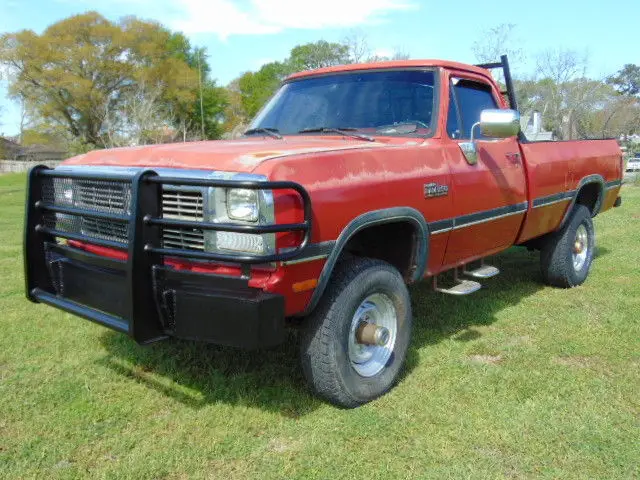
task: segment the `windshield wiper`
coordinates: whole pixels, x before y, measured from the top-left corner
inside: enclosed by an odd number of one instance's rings
[[[308,128],[300,130],[298,133],[335,133],[360,139],[372,142],[376,140],[372,137],[362,133],[358,133],[356,128],[347,127],[343,128],[325,127],[318,127],[316,128]]]
[[[258,133],[263,133],[274,138],[282,140],[283,136],[277,132],[279,132],[277,128],[265,127],[259,127],[255,128],[249,129],[244,132],[244,135],[250,135]]]

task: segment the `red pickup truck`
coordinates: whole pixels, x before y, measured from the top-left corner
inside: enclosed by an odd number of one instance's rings
[[[482,259],[517,244],[540,250],[543,279],[552,286],[571,287],[584,283],[593,262],[595,236],[592,217],[621,203],[622,154],[615,140],[530,143],[522,136],[507,58],[497,63],[476,66],[444,61],[418,60],[342,66],[295,74],[287,79],[240,139],[101,150],[72,158],[57,168],[36,167],[29,174],[25,232],[26,292],[30,300],[45,303],[127,334],[141,344],[174,337],[249,348],[269,347],[284,341],[286,328],[299,328],[301,366],[312,390],[334,404],[352,408],[382,395],[393,386],[404,363],[410,341],[412,316],[407,284],[430,278],[438,292],[466,296],[481,287],[477,281],[500,273]],[[507,91],[502,93],[490,73],[491,68],[503,68]],[[438,274],[453,270],[453,284],[437,283]]]

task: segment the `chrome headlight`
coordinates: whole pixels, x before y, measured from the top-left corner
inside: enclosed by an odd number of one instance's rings
[[[266,225],[275,223],[273,192],[269,190],[236,188],[223,188],[215,187],[208,190],[205,212],[205,220],[215,223],[229,223],[241,225]],[[224,253],[243,252],[251,254],[266,255],[275,253],[275,234],[271,233],[260,234],[218,231],[206,231],[204,234],[205,250]],[[252,181],[264,181],[267,177],[251,174],[232,174],[226,173],[220,178],[225,180]]]
[[[233,220],[238,220],[248,222],[256,222],[259,217],[259,209],[260,211],[258,191],[249,189],[228,189],[226,196],[226,205],[228,217]]]

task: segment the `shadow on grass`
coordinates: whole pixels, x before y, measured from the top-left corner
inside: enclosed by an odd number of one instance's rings
[[[408,353],[405,374],[409,374],[418,362],[417,349],[423,346],[434,344],[449,338],[462,342],[474,341],[481,337],[481,333],[472,327],[491,325],[496,319],[496,314],[504,309],[518,304],[522,299],[532,295],[544,288],[539,265],[539,252],[528,252],[525,248],[512,248],[488,260],[489,263],[499,268],[502,273],[496,277],[480,281],[483,285],[482,289],[474,294],[462,297],[441,294],[433,291],[427,282],[414,285],[410,288],[414,318],[412,345]],[[602,254],[608,252],[604,248]]]
[[[236,349],[186,341],[171,340],[144,347],[122,335],[110,332],[103,334],[102,343],[109,354],[102,363],[119,374],[130,377],[193,408],[200,408],[216,402],[260,408],[294,418],[304,415],[319,407],[322,403],[307,392],[298,362],[298,344],[296,332],[291,332],[283,345],[274,349],[248,352]],[[503,272],[500,276],[483,282],[485,289],[467,297],[454,297],[433,292],[428,281],[411,287],[414,321],[412,345],[409,351],[405,373],[409,373],[418,363],[417,349],[453,336],[460,341],[472,341],[482,336],[473,326],[488,325],[495,321],[496,313],[543,288],[537,254],[528,252],[524,249],[512,249],[495,257],[491,262]],[[607,253],[603,248],[599,255]]]
[[[266,350],[246,351],[229,347],[172,339],[148,346],[140,346],[128,337],[108,331],[102,338],[102,344],[110,354],[101,363],[120,374],[131,377],[137,381],[193,408],[199,408],[218,402],[236,405],[254,406],[292,418],[307,414],[322,404],[306,390],[301,370],[298,364],[298,345],[296,332],[289,332],[284,344],[276,348]]]

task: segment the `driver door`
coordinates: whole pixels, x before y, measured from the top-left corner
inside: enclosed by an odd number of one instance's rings
[[[470,162],[460,148],[460,143],[470,141],[472,128],[480,119],[481,110],[499,108],[498,94],[484,78],[471,74],[450,77],[449,85],[449,105],[447,123],[447,133],[451,143],[446,148],[449,158],[452,183],[454,226],[448,242],[444,263],[450,267],[492,254],[514,243],[527,210],[525,174],[517,137],[501,139],[483,138],[478,127],[474,127],[474,136],[477,140],[477,163]]]

